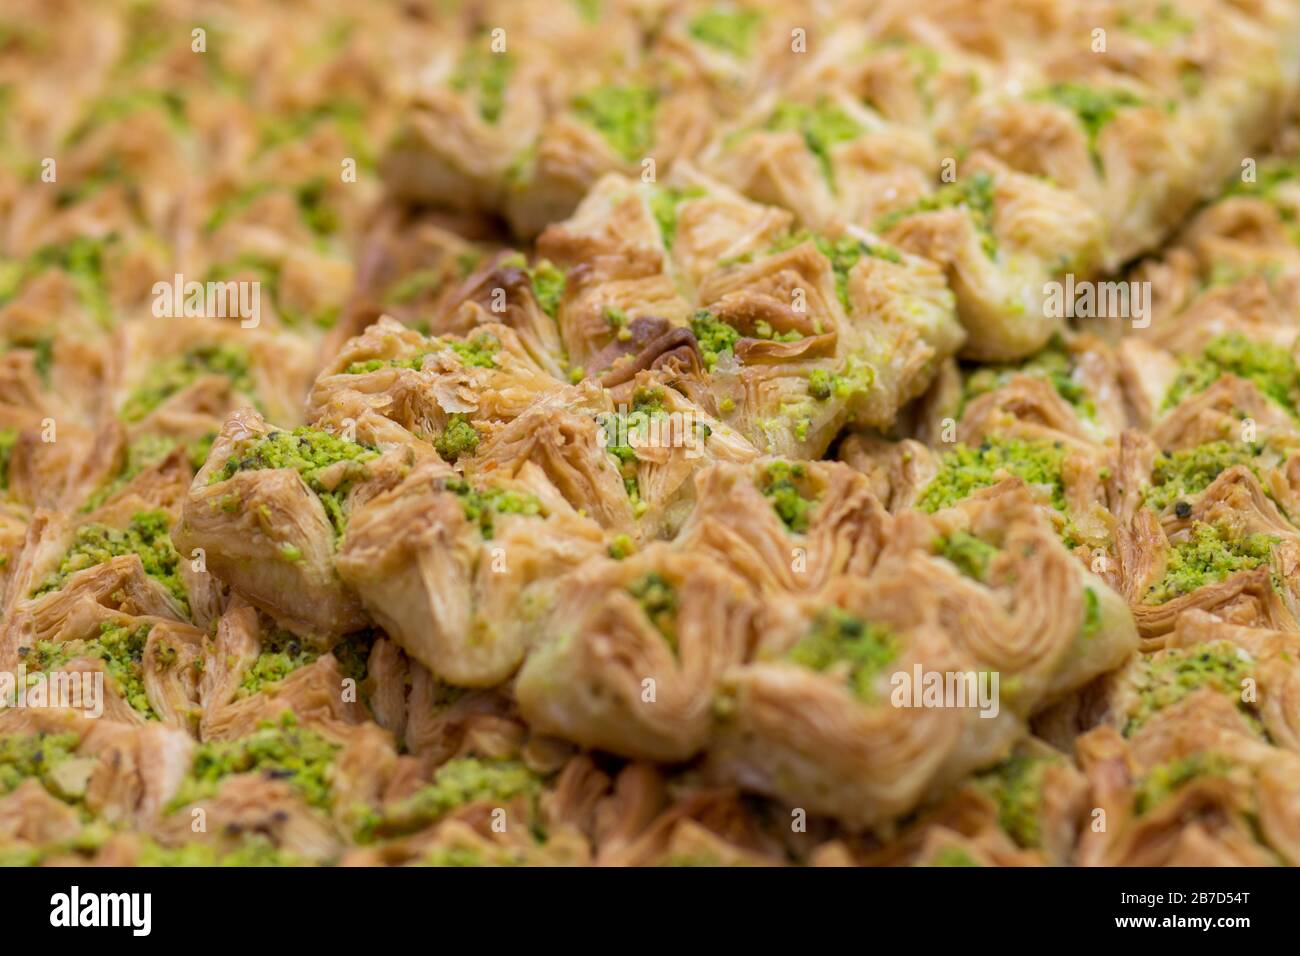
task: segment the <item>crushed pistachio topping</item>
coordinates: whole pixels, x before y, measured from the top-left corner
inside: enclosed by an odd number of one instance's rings
[[[17,293],[27,280],[51,269],[62,271],[68,276],[82,305],[99,324],[106,327],[112,324],[113,310],[109,299],[106,269],[108,255],[117,240],[116,233],[103,238],[79,236],[69,241],[43,246],[22,262],[0,264],[0,304],[4,304]]]
[[[547,260],[541,260],[528,270],[534,296],[539,306],[547,316],[553,319],[557,316],[559,305],[566,287],[566,274]]]
[[[808,377],[808,391],[810,396],[818,401],[825,401],[833,398],[845,400],[868,393],[876,381],[876,371],[870,364],[854,354],[849,354],[837,371],[832,371],[818,368],[810,370]]]
[[[572,102],[572,107],[578,118],[599,132],[614,152],[627,161],[634,162],[646,155],[654,142],[655,120],[659,97],[655,89],[640,85],[610,85],[589,90],[576,96]]]
[[[1084,600],[1084,610],[1083,621],[1080,631],[1080,636],[1085,639],[1093,637],[1101,631],[1103,622],[1100,599],[1096,590],[1091,587],[1085,587],[1083,592]]]
[[[267,688],[276,686],[294,671],[315,661],[319,655],[317,651],[291,633],[277,629],[261,637],[259,654],[244,674],[238,692],[238,697],[247,697],[258,693]]]
[[[897,264],[903,261],[901,252],[888,244],[881,242],[871,242],[848,235],[833,239],[804,230],[798,230],[777,240],[770,249],[768,253],[779,253],[811,241],[815,246],[830,262],[835,280],[837,296],[846,311],[852,310],[848,289],[848,276],[853,267],[864,257],[880,259]]]
[[[706,190],[697,186],[683,188],[667,187],[656,189],[652,192],[649,201],[651,211],[659,228],[665,248],[671,251],[675,242],[678,222],[678,208],[682,202],[704,196]]]
[[[1300,374],[1294,357],[1287,349],[1267,342],[1256,342],[1237,332],[1229,332],[1212,339],[1200,355],[1183,357],[1178,374],[1165,396],[1164,407],[1171,408],[1188,396],[1204,391],[1222,375],[1228,373],[1254,383],[1264,395],[1294,415],[1300,399]]]
[[[184,353],[161,362],[150,371],[146,380],[136,387],[126,399],[119,413],[126,422],[138,422],[169,398],[189,387],[199,378],[206,375],[220,375],[228,378],[234,391],[251,397],[256,394],[247,353],[242,349],[227,345],[208,345],[189,349]]]
[[[947,846],[936,853],[928,865],[936,867],[977,867],[982,866],[966,850],[954,846]]]
[[[1033,94],[1033,98],[1061,106],[1075,114],[1084,130],[1091,155],[1096,159],[1098,138],[1103,129],[1114,120],[1121,110],[1142,106],[1143,100],[1132,92],[1121,88],[1103,88],[1077,82],[1057,82]]]
[[[479,436],[473,425],[465,415],[457,413],[450,416],[447,425],[434,442],[435,449],[446,462],[454,462],[464,455],[473,454],[479,443]]]
[[[710,373],[716,367],[719,357],[725,354],[734,354],[734,346],[741,337],[739,331],[707,310],[696,310],[690,321],[691,329],[698,343],[703,362]]]
[[[327,181],[322,176],[315,176],[293,188],[293,195],[303,222],[314,236],[321,238],[331,237],[339,230],[340,222],[338,212],[331,203]]]
[[[1154,714],[1176,704],[1190,694],[1202,688],[1208,688],[1234,700],[1254,726],[1258,726],[1242,697],[1242,682],[1254,674],[1253,663],[1245,653],[1226,641],[1186,648],[1170,648],[1153,657],[1145,658],[1133,684],[1138,700],[1129,713],[1123,732],[1127,737],[1138,729]]]
[[[156,465],[182,443],[168,436],[144,434],[128,446],[126,458],[120,471],[110,482],[93,493],[81,510],[86,513],[95,510],[145,470]],[[212,432],[199,439],[184,444],[188,461],[191,468],[196,471],[201,467],[210,452],[216,433]]]
[[[757,31],[762,21],[761,13],[753,10],[731,8],[719,5],[702,11],[692,18],[687,27],[689,35],[703,43],[740,59],[747,58],[750,54]]]
[[[1064,488],[1061,471],[1066,452],[1059,443],[990,438],[974,448],[961,444],[943,455],[938,473],[926,487],[917,502],[918,509],[930,514],[952,505],[980,489],[991,486],[1008,477],[1019,477],[1030,485],[1048,488],[1052,506],[1061,511],[1065,507]]]
[[[649,572],[629,584],[627,590],[638,601],[646,616],[671,647],[676,654],[678,648],[676,626],[676,615],[678,608],[677,592],[671,583],[658,572]]]
[[[224,467],[210,475],[209,484],[231,479],[238,472],[271,469],[292,469],[298,472],[305,484],[317,495],[338,539],[346,530],[346,516],[342,505],[354,483],[364,475],[364,462],[378,457],[378,451],[371,447],[315,428],[305,426],[289,431],[275,430],[246,445],[226,461]],[[338,482],[327,488],[321,481],[323,470],[347,461],[346,472]]]
[[[344,374],[354,375],[370,373],[384,368],[421,369],[427,356],[450,349],[466,367],[492,368],[496,366],[501,344],[490,334],[480,333],[463,342],[455,339],[434,339],[429,348],[409,357],[393,359],[372,359],[353,362],[346,367]]]
[[[32,335],[10,333],[8,347],[0,345],[4,352],[26,350],[32,353],[32,365],[43,386],[48,389],[51,385],[51,373],[53,368],[55,341],[53,335]],[[17,289],[9,289],[8,283],[20,281],[24,278],[20,263],[0,263],[0,303],[7,301]]]
[[[154,625],[148,622],[133,626],[121,621],[103,621],[100,625],[100,634],[94,638],[59,642],[38,641],[24,659],[30,671],[56,671],[78,658],[90,658],[102,661],[108,676],[118,691],[131,707],[149,719],[157,719],[147,697],[144,683],[143,658],[148,636]]]
[[[937,540],[935,544],[935,553],[943,557],[955,565],[962,574],[982,583],[986,578],[989,563],[998,552],[997,548],[974,535],[962,530],[958,530],[947,536]]]
[[[624,534],[620,534],[615,536],[609,545],[607,550],[610,557],[616,560],[622,560],[628,557],[635,552],[635,544],[631,536]]]
[[[811,517],[817,506],[819,500],[800,485],[808,475],[806,465],[799,462],[774,461],[767,466],[762,475],[760,489],[789,531],[796,533],[806,533],[810,525]]]
[[[669,414],[663,390],[659,388],[639,388],[634,392],[631,410],[600,414],[598,419],[602,429],[602,439],[605,450],[616,462],[628,496],[638,517],[647,510],[647,504],[641,500],[637,472],[638,458],[636,448],[649,440],[649,431],[652,420]]]
[[[480,117],[492,125],[498,122],[504,110],[507,87],[516,65],[513,57],[507,52],[496,52],[488,48],[482,37],[470,46],[450,79],[450,85],[453,90],[471,93],[476,99]]]
[[[450,479],[443,484],[443,489],[458,496],[467,521],[478,527],[484,539],[492,539],[495,531],[495,519],[497,515],[514,514],[534,517],[542,515],[540,499],[533,495],[491,486],[481,489],[475,488],[463,479]]]
[[[415,865],[433,867],[500,867],[524,865],[527,860],[521,850],[501,847],[495,847],[489,852],[479,847],[454,845],[432,848],[418,860]]]
[[[18,430],[13,428],[0,429],[0,491],[7,491],[9,487],[9,475],[13,452],[18,440]]]
[[[54,795],[69,801],[70,794],[61,786],[56,773],[67,760],[73,757],[80,740],[79,735],[72,732],[56,733],[38,732],[30,735],[16,734],[0,735],[0,794],[8,794],[28,778],[36,778]]]
[[[1274,157],[1262,159],[1257,165],[1255,181],[1246,183],[1238,172],[1230,178],[1224,190],[1223,197],[1246,196],[1267,202],[1276,209],[1293,243],[1300,243],[1300,223],[1298,223],[1294,185],[1300,180],[1300,163],[1293,157]],[[1214,263],[1209,281],[1211,285],[1237,281],[1261,266],[1236,262],[1220,262]],[[1276,262],[1267,262],[1261,268],[1272,286],[1281,268]]]
[[[1121,29],[1130,34],[1158,46],[1164,46],[1180,38],[1188,36],[1196,30],[1196,21],[1178,11],[1172,2],[1161,2],[1153,9],[1141,15],[1128,13],[1122,14],[1119,21]]]
[[[1053,762],[1053,758],[1040,758],[1022,754],[1015,754],[1001,764],[977,777],[977,784],[991,796],[998,808],[999,826],[1022,848],[1036,848],[1042,845],[1042,837],[1040,817],[1043,800],[1043,773]]]
[[[163,846],[152,840],[146,840],[134,862],[137,867],[280,867],[303,866],[306,861],[292,853],[277,847],[265,836],[256,834],[244,837],[238,847],[227,850],[210,843],[196,842],[174,847]]]
[[[1164,451],[1155,461],[1152,472],[1151,485],[1144,491],[1144,503],[1158,511],[1162,511],[1171,505],[1204,491],[1222,472],[1236,465],[1253,466],[1263,448],[1260,444],[1217,441],[1170,453]]]
[[[327,810],[332,802],[330,776],[333,761],[339,747],[312,729],[300,725],[292,712],[285,712],[277,722],[263,721],[253,733],[239,739],[205,741],[197,747],[189,772],[169,806],[171,811],[211,797],[216,793],[222,780],[234,774],[257,773],[268,778],[285,781],[310,805]]]
[[[520,762],[512,760],[488,760],[471,757],[462,757],[451,760],[439,767],[430,783],[402,801],[364,819],[358,828],[357,838],[361,842],[368,842],[378,837],[392,837],[416,831],[462,807],[484,801],[500,804],[522,796],[534,798],[540,793],[541,778]]]
[[[188,595],[178,572],[180,558],[172,544],[169,533],[171,518],[165,511],[156,510],[136,513],[126,529],[118,529],[95,523],[84,525],[76,531],[72,545],[56,569],[48,574],[31,596],[38,596],[61,589],[69,577],[79,571],[102,564],[116,557],[132,554],[139,556],[146,574],[166,587],[188,612]]]
[[[1081,417],[1092,421],[1096,416],[1096,407],[1086,388],[1073,378],[1074,361],[1062,338],[1056,335],[1044,349],[1020,362],[982,365],[966,375],[963,384],[962,405],[979,396],[1002,387],[1015,375],[1028,375],[1044,379],[1050,383],[1059,396],[1071,405]]]
[[[897,656],[899,648],[897,639],[887,627],[866,620],[840,608],[832,606],[824,609],[817,614],[808,633],[787,652],[786,659],[797,665],[819,672],[841,672],[856,698],[865,702],[873,700],[875,695],[874,685],[879,675]]]
[[[1190,783],[1200,778],[1227,776],[1234,768],[1234,764],[1226,757],[1214,753],[1195,752],[1185,757],[1154,766],[1138,783],[1134,795],[1134,810],[1139,816],[1148,812]]]
[[[1238,572],[1264,566],[1271,560],[1272,547],[1278,540],[1274,537],[1259,533],[1237,537],[1226,527],[1196,521],[1189,536],[1173,545],[1168,556],[1166,574],[1160,582],[1151,586],[1143,602],[1147,604],[1157,605],[1190,593],[1207,584],[1218,582]]]
[[[886,214],[877,222],[875,232],[886,233],[904,219],[914,215],[952,208],[965,208],[980,235],[982,248],[990,259],[996,259],[997,243],[993,228],[996,210],[994,182],[989,174],[981,171],[942,186],[931,193],[902,208]]]
[[[767,129],[777,131],[791,130],[801,134],[808,149],[816,159],[829,186],[835,190],[835,179],[831,151],[835,145],[857,139],[863,131],[859,123],[837,106],[825,99],[820,99],[813,105],[785,101],[779,105],[765,124]]]

